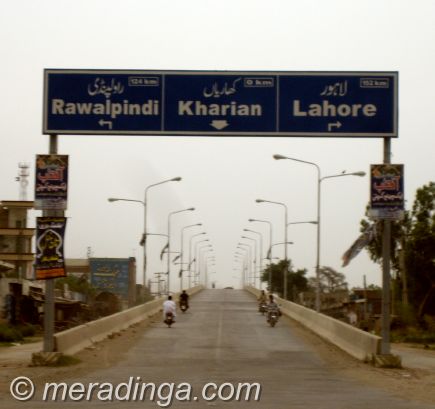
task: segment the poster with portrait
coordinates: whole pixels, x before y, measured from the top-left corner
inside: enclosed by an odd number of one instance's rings
[[[66,217],[37,217],[36,238],[35,279],[39,280],[44,279],[48,279],[66,276],[64,253],[64,238],[66,223]]]

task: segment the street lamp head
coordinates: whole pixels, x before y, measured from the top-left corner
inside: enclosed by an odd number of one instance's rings
[[[181,181],[182,179],[182,177],[175,177],[171,179],[169,180],[171,181]]]
[[[359,171],[357,172],[353,172],[352,175],[357,176],[364,177],[366,174],[367,173],[363,171]]]
[[[249,222],[253,222],[257,220],[256,219],[248,219]]]
[[[110,202],[114,202],[118,200],[119,199],[113,198],[108,198],[107,200]]]
[[[258,203],[261,203],[265,201],[262,199],[256,199],[257,204]]]
[[[194,211],[195,209],[196,208],[192,207],[185,210],[191,211]]]
[[[287,157],[279,154],[275,154],[274,156],[273,154],[273,158],[276,160],[287,159]]]

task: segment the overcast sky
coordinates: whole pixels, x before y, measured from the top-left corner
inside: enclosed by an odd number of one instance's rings
[[[33,200],[34,155],[48,153],[48,136],[42,134],[43,68],[176,70],[399,71],[399,138],[392,141],[392,162],[405,164],[405,190],[408,208],[412,205],[416,189],[435,179],[434,129],[435,61],[435,4],[432,0],[302,1],[283,0],[157,1],[140,0],[102,1],[77,0],[73,2],[40,0],[36,2],[6,2],[0,15],[0,77],[2,94],[0,117],[1,158],[0,200],[18,200],[19,185],[15,180],[19,162],[30,162],[31,172],[28,199]],[[217,261],[212,278],[218,286],[239,285],[240,281],[234,254],[244,227],[263,233],[264,255],[269,244],[267,224],[248,223],[249,218],[273,221],[274,243],[283,241],[284,212],[280,206],[254,203],[257,198],[287,203],[290,222],[316,219],[316,173],[314,167],[294,162],[273,160],[272,155],[276,153],[318,163],[323,176],[352,171],[369,171],[370,164],[383,162],[383,140],[378,138],[174,137],[150,136],[60,135],[58,153],[70,155],[70,174],[66,258],[85,257],[89,246],[94,257],[138,257],[138,282],[142,276],[142,248],[138,244],[143,228],[143,209],[138,203],[107,203],[110,196],[143,200],[145,186],[180,175],[184,181],[156,187],[149,192],[148,225],[151,232],[166,233],[168,213],[193,206],[197,211],[175,215],[172,219],[172,248],[179,250],[181,227],[201,222],[213,247]],[[350,286],[361,286],[365,274],[369,283],[381,284],[381,268],[370,261],[365,250],[346,267],[341,269],[341,256],[359,235],[359,225],[369,198],[368,176],[328,179],[322,185],[322,209],[321,265],[330,266],[345,274]],[[316,247],[316,226],[307,224],[289,227],[289,255],[296,268],[307,268],[310,276],[314,274]],[[158,237],[150,237],[148,275],[167,269],[158,257],[165,240]],[[172,279],[175,290],[179,287],[174,267]],[[274,254],[283,258],[283,247],[277,246]],[[189,229],[185,239],[202,230]]]

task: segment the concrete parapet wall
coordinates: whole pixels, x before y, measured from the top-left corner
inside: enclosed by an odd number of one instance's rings
[[[143,320],[151,317],[161,310],[163,302],[166,298],[160,298],[131,308],[117,313],[55,334],[55,345],[56,351],[68,354],[73,354],[106,338],[111,334],[125,329]],[[204,288],[201,286],[191,288],[188,293],[193,296]],[[179,294],[173,294],[174,301]]]
[[[360,360],[364,361],[380,353],[381,338],[361,330],[341,321],[335,319],[295,303],[276,297],[277,302],[280,306],[282,313],[288,316],[328,341],[337,346],[352,356]],[[260,293],[258,289],[251,287],[245,287],[246,290],[258,297]]]

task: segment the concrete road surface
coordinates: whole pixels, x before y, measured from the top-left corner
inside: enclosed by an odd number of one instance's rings
[[[258,313],[255,301],[248,293],[236,290],[208,290],[202,292],[191,300],[191,307],[186,314],[178,313],[177,321],[170,330],[161,322],[154,323],[143,334],[141,339],[116,366],[88,374],[85,378],[67,381],[66,395],[79,401],[55,402],[42,402],[43,391],[38,389],[32,399],[26,403],[11,400],[0,402],[2,408],[28,407],[35,408],[95,408],[99,407],[110,408],[157,408],[161,407],[206,408],[210,407],[223,408],[314,409],[434,409],[435,405],[426,405],[397,398],[382,390],[359,384],[336,373],[319,357],[313,349],[295,336],[285,319],[280,320],[275,328],[268,326],[264,317]],[[250,402],[231,400],[231,395],[236,396],[239,384],[252,383]],[[155,385],[155,396],[151,398],[149,391],[141,397],[141,387],[145,382],[149,388]],[[117,401],[113,396],[117,387],[119,399],[126,399],[129,392],[130,401]],[[174,383],[173,392],[165,383]],[[262,386],[256,401],[257,386]],[[239,396],[245,398],[246,389]],[[169,396],[174,396],[170,404]]]

